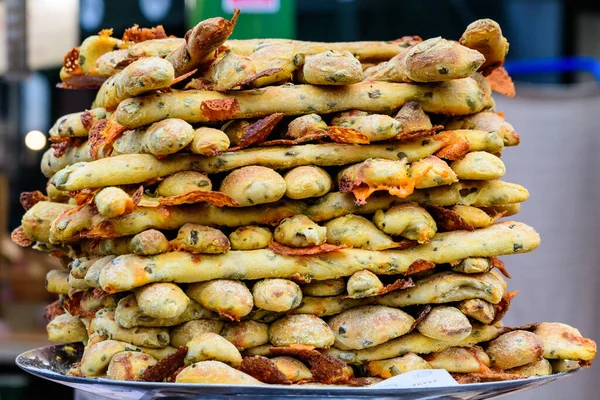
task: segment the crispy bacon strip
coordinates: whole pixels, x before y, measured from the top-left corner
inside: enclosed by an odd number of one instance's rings
[[[162,206],[173,206],[183,204],[189,204],[201,202],[207,202],[218,207],[222,207],[226,206],[230,207],[234,207],[240,204],[224,193],[216,191],[207,191],[197,190],[194,191],[175,196],[165,197],[159,200],[159,204]]]
[[[92,158],[97,159],[100,150],[104,149],[105,155],[109,155],[112,149],[112,145],[117,138],[123,134],[128,128],[117,123],[113,113],[109,119],[101,119],[94,123],[89,132],[89,139],[90,154]]]
[[[306,284],[311,282],[311,279],[301,275],[298,273],[294,273],[289,279],[298,284]]]
[[[411,326],[409,332],[412,332],[421,321],[430,313],[432,309],[431,305],[427,304],[422,307],[422,308],[419,312],[418,316],[416,317],[414,322]]]
[[[79,64],[79,48],[75,47],[66,53],[63,59],[63,67],[66,72],[71,75],[81,75],[82,71]]]
[[[44,316],[47,321],[50,322],[55,318],[60,315],[64,314],[65,312],[59,303],[59,300],[57,300],[52,303],[48,305],[45,307]]]
[[[11,232],[11,240],[16,244],[22,247],[28,247],[32,245],[33,244],[33,240],[32,240],[27,236],[22,227],[23,226],[19,226]]]
[[[280,371],[271,360],[262,356],[254,356],[250,357],[244,357],[241,364],[240,369],[243,372],[253,377],[262,382],[270,384],[290,384],[292,383],[281,370]]]
[[[508,211],[503,211],[501,212],[495,213],[495,214],[491,216],[492,220],[492,223],[494,223],[499,219],[503,217],[507,212]]]
[[[376,294],[378,295],[382,295],[388,293],[392,291],[410,288],[415,286],[414,281],[410,277],[406,279],[400,278],[402,279],[397,279],[397,280],[391,284],[385,286]]]
[[[467,373],[450,373],[456,381],[461,384],[481,383],[488,382],[493,382],[509,380],[515,380],[524,379],[524,376],[515,374],[506,373],[500,370],[488,369],[490,370],[485,372]]]
[[[497,257],[496,256],[492,256],[491,258],[490,256],[490,260],[492,267],[498,269],[505,277],[510,279],[511,277],[510,273],[507,270],[503,261]]]
[[[368,297],[382,295],[388,293],[392,291],[410,288],[415,286],[414,281],[410,277],[406,279],[401,278],[397,280],[391,284],[386,285],[377,292]],[[358,298],[356,297],[352,297],[348,295],[343,298]]]
[[[452,131],[448,131],[438,134],[437,139],[444,140],[445,146],[436,152],[434,155],[441,158],[453,161],[453,160],[457,160],[463,157],[468,153],[470,146],[468,141],[462,137],[456,134]]]
[[[140,380],[146,382],[161,382],[170,377],[179,369],[184,366],[184,360],[189,348],[185,346],[180,346],[176,351],[176,352],[160,360],[154,365],[147,368],[141,376]]]
[[[94,117],[90,110],[86,110],[81,114],[80,119],[85,129],[89,130],[92,126],[94,121]]]
[[[323,139],[328,137],[327,133],[319,133],[321,134],[306,135],[296,139],[278,139],[262,142],[260,145],[261,147],[266,146],[291,146],[317,140]],[[226,150],[231,152],[231,149]]]
[[[133,206],[131,211],[138,205],[142,197],[144,192],[144,188],[142,184],[134,193],[132,196],[132,198]]]
[[[83,292],[79,291],[81,292],[76,292],[64,298],[61,304],[65,311],[67,311],[71,315],[81,317],[83,313],[81,309],[81,300],[83,296]],[[92,318],[95,314],[95,310],[91,316]]]
[[[411,263],[404,275],[404,276],[408,276],[416,274],[416,273],[424,271],[435,268],[435,264],[429,261],[423,259],[419,259]]]
[[[117,232],[113,231],[115,230],[111,221],[104,220],[99,224],[91,229],[83,230],[81,232],[78,236],[79,238],[98,239],[107,239],[117,237],[119,236]]]
[[[95,193],[99,190],[88,188],[77,191],[71,191],[67,192],[67,195],[75,200],[76,204],[79,206],[91,203],[95,196]]]
[[[471,224],[464,220],[464,218],[455,212],[451,210],[442,207],[434,206],[425,206],[425,207],[435,220],[437,224],[447,231],[463,230],[470,231],[474,231],[475,227]]]
[[[223,99],[206,100],[202,102],[200,106],[200,112],[210,120],[218,121],[221,120],[232,119],[236,114],[240,112],[240,107],[238,102],[236,98],[227,98]]]
[[[184,87],[184,90],[194,89],[195,90],[211,90],[215,89],[213,83],[209,80],[205,78],[199,77],[201,78],[194,78],[189,81]]]
[[[43,193],[38,190],[30,192],[22,192],[19,198],[21,204],[26,211],[28,210],[40,201],[45,201],[48,199]]]
[[[328,135],[334,142],[338,143],[361,144],[369,144],[370,141],[366,135],[355,129],[337,126],[331,126],[328,130]]]
[[[489,324],[492,325],[500,321],[501,321],[508,311],[510,307],[512,299],[520,292],[518,291],[513,291],[505,293],[502,299],[498,304],[494,305],[495,311],[495,315],[494,320]]]
[[[171,87],[185,80],[193,75],[198,72],[198,69],[196,68],[189,72],[179,76],[174,79],[171,84]]]
[[[492,71],[486,78],[490,84],[492,90],[505,96],[513,98],[516,96],[516,91],[514,83],[508,73],[504,67],[500,67],[492,70]]]
[[[232,86],[234,87],[247,85],[252,82],[262,77],[270,76],[275,74],[283,70],[282,68],[271,68],[262,71],[253,75],[242,81],[236,85]]]
[[[262,142],[266,139],[283,117],[284,113],[275,113],[271,115],[252,123],[244,133],[242,138],[236,147],[232,147],[227,151],[234,151],[245,148],[256,143]]]
[[[393,248],[396,249],[405,249],[417,246],[419,244],[418,241],[405,239],[406,240],[398,241],[400,242],[395,242],[396,244],[397,245]]]
[[[93,297],[98,298],[109,295],[108,293],[101,288],[100,287],[96,287],[91,293]]]
[[[126,29],[123,35],[122,40],[125,42],[130,42],[137,43],[142,42],[147,40],[158,39],[162,39],[167,38],[166,33],[162,25],[156,27],[150,28],[140,28],[138,24],[134,24],[134,26]]]
[[[411,131],[404,131],[399,134],[395,136],[393,140],[402,141],[411,141],[420,138],[434,135],[439,131],[444,129],[444,125],[436,125],[429,129],[423,129]]]
[[[173,372],[169,377],[165,379],[166,382],[175,383],[176,381],[177,376],[180,372],[186,368],[184,365]]]
[[[345,362],[329,354],[322,354],[312,346],[302,345],[292,345],[285,347],[274,347],[269,351],[275,355],[285,355],[292,356],[305,361],[310,365],[310,370],[314,378],[317,382],[329,384],[336,383],[340,383],[344,380],[343,371],[346,366]]]
[[[316,130],[308,134],[295,139],[279,139],[268,141],[261,143],[261,146],[290,146],[323,139],[328,138],[337,143],[356,144],[369,144],[370,142],[367,136],[356,130],[349,128],[334,126],[327,130]]]
[[[53,155],[54,157],[59,158],[63,156],[66,152],[70,145],[70,140],[66,139],[68,140],[63,140],[59,141],[55,140],[50,140],[53,142],[50,147],[54,150]]]
[[[122,70],[123,69],[138,59],[140,59],[136,57],[134,58],[128,58],[120,61],[115,65],[114,69],[118,70]]]
[[[56,86],[57,88],[70,90],[85,89],[97,89],[101,87],[104,82],[107,78],[103,77],[84,75],[80,71],[80,75],[72,75],[68,77],[62,82],[57,83]]]
[[[289,256],[296,256],[311,255],[320,254],[338,251],[342,249],[347,248],[347,246],[332,245],[325,243],[321,245],[301,248],[288,247],[272,240],[268,247],[270,250],[277,254]]]

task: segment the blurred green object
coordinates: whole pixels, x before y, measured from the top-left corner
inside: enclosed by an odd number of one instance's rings
[[[233,9],[238,7],[242,10],[231,38],[236,39],[271,38],[294,38],[296,33],[296,0],[191,0],[186,3],[187,23],[190,28],[203,19],[220,16],[230,19],[233,14]]]
[[[0,400],[20,400],[28,398],[27,390],[27,386],[29,381],[27,377],[23,375],[19,374],[0,374]]]

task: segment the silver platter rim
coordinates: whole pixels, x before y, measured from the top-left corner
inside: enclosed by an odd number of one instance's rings
[[[102,378],[87,378],[68,376],[56,371],[63,371],[79,357],[83,346],[71,345],[52,345],[27,351],[17,356],[15,363],[22,369],[30,374],[84,391],[104,395],[113,394],[120,399],[150,399],[149,395],[195,397],[252,397],[337,398],[353,399],[363,398],[434,399],[438,398],[461,399],[480,399],[491,398],[534,388],[566,378],[579,370],[547,376],[508,381],[468,384],[464,384],[457,386],[401,389],[397,388],[390,388],[323,386],[306,386],[266,385],[262,386],[213,384],[190,384],[154,382],[119,381]],[[75,352],[64,349],[69,347],[75,348]]]

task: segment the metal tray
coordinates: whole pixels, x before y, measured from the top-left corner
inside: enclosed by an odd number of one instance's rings
[[[310,399],[321,398],[356,399],[460,399],[470,400],[494,398],[538,387],[570,376],[577,370],[551,376],[511,381],[462,385],[447,387],[404,389],[395,389],[301,386],[264,385],[260,386],[155,383],[120,381],[98,378],[80,378],[63,375],[73,363],[80,359],[83,348],[79,346],[69,346],[72,350],[65,350],[66,345],[55,345],[27,351],[17,357],[16,364],[25,371],[39,377],[83,391],[113,399],[141,400],[166,398],[173,399],[188,399],[192,398],[213,399],[248,398],[277,398]]]

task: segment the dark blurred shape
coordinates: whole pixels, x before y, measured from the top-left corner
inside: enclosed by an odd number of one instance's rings
[[[28,74],[27,55],[27,31],[26,27],[27,3],[22,0],[5,0],[6,16],[6,27],[7,65],[6,78],[12,80],[20,79]]]
[[[99,30],[112,28],[116,36],[120,36],[125,29],[137,24],[141,27],[150,27],[162,24],[167,34],[181,37],[185,36],[186,28],[184,23],[185,11],[185,2],[180,0],[138,0],[134,1],[120,0],[106,0],[100,1],[80,0],[80,23],[82,40],[88,36],[96,34]]]

